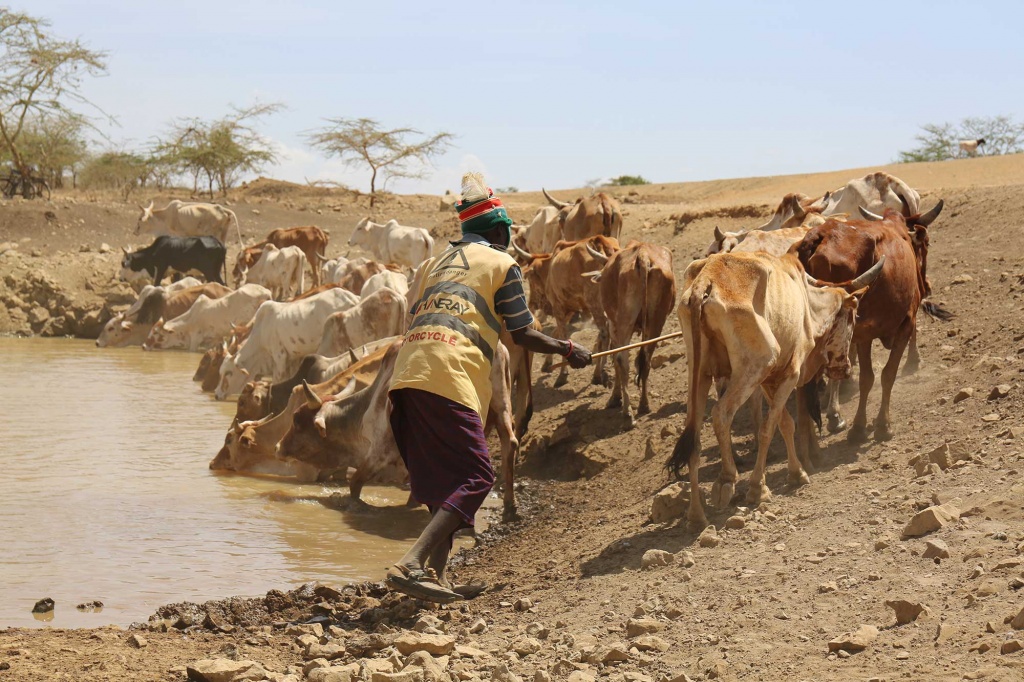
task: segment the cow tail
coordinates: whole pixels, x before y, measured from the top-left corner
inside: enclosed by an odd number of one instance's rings
[[[648,326],[648,303],[649,280],[652,268],[650,261],[646,254],[640,252],[637,257],[637,269],[641,271],[640,299],[641,305],[639,324],[641,340],[647,340]],[[634,377],[635,385],[640,386],[642,376],[654,351],[654,344],[639,349],[635,361],[636,376]]]
[[[689,302],[691,335],[690,349],[693,371],[689,379],[687,414],[686,426],[667,463],[666,467],[676,479],[681,479],[684,464],[688,465],[696,447],[697,431],[700,427],[703,415],[697,415],[695,411],[698,400],[698,378],[702,372],[702,312],[704,303],[710,293],[710,284],[703,293],[691,289]]]

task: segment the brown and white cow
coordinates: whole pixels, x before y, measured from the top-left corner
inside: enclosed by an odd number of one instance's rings
[[[271,292],[264,287],[254,284],[245,284],[237,290],[215,300],[201,295],[189,310],[177,317],[159,320],[152,328],[143,346],[143,350],[184,349],[191,351],[204,351],[212,346],[220,344],[236,325],[247,323],[251,320],[262,303],[271,300]]]
[[[597,351],[607,347],[607,326],[598,283],[582,275],[601,269],[603,264],[594,257],[595,252],[609,257],[620,249],[617,240],[602,235],[575,242],[560,241],[551,254],[530,254],[514,246],[523,262],[523,275],[529,286],[528,304],[538,317],[541,313],[550,314],[555,320],[557,338],[568,338],[570,321],[576,313],[590,313],[599,332]],[[593,383],[605,385],[608,378],[600,359],[595,365]],[[568,379],[568,370],[564,365],[554,384],[555,388],[564,385]],[[545,363],[545,368],[550,367],[550,358]]]
[[[882,374],[882,399],[874,427],[876,440],[892,438],[889,410],[891,393],[903,354],[916,329],[916,314],[929,289],[927,282],[928,227],[941,212],[943,205],[941,201],[926,214],[906,217],[899,211],[888,208],[881,220],[852,221],[830,221],[813,229],[793,248],[809,275],[823,281],[843,281],[869,269],[884,259],[885,265],[879,277],[862,301],[853,338],[860,367],[860,398],[857,413],[847,439],[858,443],[867,440],[866,403],[874,378],[871,360],[871,344],[877,338],[890,352]],[[838,381],[830,385],[828,415],[831,430],[842,428],[838,405]]]
[[[822,286],[808,278],[796,257],[790,253],[782,258],[760,253],[717,254],[690,264],[684,273],[678,313],[687,346],[689,391],[685,429],[666,466],[679,478],[683,465],[688,464],[691,487],[688,521],[695,530],[707,526],[699,486],[700,433],[711,380],[728,380],[728,388],[711,413],[722,459],[722,470],[712,490],[712,504],[722,508],[730,503],[738,476],[732,452],[731,429],[735,413],[759,387],[769,402],[768,414],[759,434],[757,461],[751,474],[747,500],[755,506],[771,497],[764,479],[768,446],[778,425],[786,445],[790,480],[798,485],[810,481],[798,458],[794,442],[795,425],[784,405],[795,388],[811,382],[823,367],[833,376],[848,375],[850,364],[848,356],[858,298],[879,273],[881,265],[839,288]]]
[[[675,304],[675,279],[672,269],[672,256],[670,250],[662,246],[633,241],[609,257],[592,250],[591,255],[604,266],[593,279],[600,282],[601,301],[609,329],[609,347],[616,348],[629,344],[634,333],[639,333],[644,341],[660,336],[667,318]],[[628,392],[629,376],[629,350],[614,355],[615,383],[607,407],[613,408],[621,406],[627,417],[629,429],[635,427],[635,419]],[[637,382],[642,388],[637,412],[642,415],[649,412],[648,381],[655,344],[638,349],[636,361]]]
[[[271,244],[280,249],[290,246],[296,246],[303,252],[312,272],[313,287],[321,283],[321,261],[326,261],[326,250],[329,240],[329,233],[316,226],[302,226],[289,228],[279,228],[271,231],[264,240],[241,251],[238,256],[233,271],[233,275],[236,287],[240,286],[244,270],[252,268],[259,259],[266,245]]]
[[[388,271],[400,273],[400,268],[394,264],[385,264],[375,261],[367,261],[363,258],[364,262],[350,261],[350,266],[338,282],[341,287],[357,295],[361,295],[363,287],[375,275]]]
[[[287,300],[302,293],[304,289],[304,273],[303,266],[304,254],[297,246],[288,246],[280,249],[272,244],[266,244],[259,258],[252,268],[242,268],[240,282],[258,284],[271,290],[275,300]]]
[[[134,324],[137,318],[137,313],[148,298],[158,292],[162,292],[166,295],[189,288],[202,285],[201,281],[193,277],[185,277],[180,280],[164,287],[148,284],[142,287],[135,302],[125,311],[118,313],[106,323],[96,342],[96,347],[123,347],[133,345],[141,345],[145,340],[152,326],[151,324]]]
[[[580,197],[574,203],[560,201],[551,197],[542,187],[542,192],[551,205],[559,210],[559,220],[562,240],[575,241],[595,236],[603,236],[619,240],[623,222],[621,208],[617,200],[604,193],[600,192],[586,198]]]

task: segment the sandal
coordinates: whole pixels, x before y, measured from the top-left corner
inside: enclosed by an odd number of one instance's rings
[[[442,604],[446,604],[464,599],[462,595],[441,585],[434,570],[429,568],[423,569],[412,569],[399,565],[395,565],[395,572],[390,572],[386,577],[386,583],[393,589],[415,598]]]

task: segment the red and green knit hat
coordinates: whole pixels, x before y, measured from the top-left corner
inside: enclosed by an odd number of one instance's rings
[[[463,176],[461,201],[455,204],[455,208],[459,216],[462,233],[484,234],[494,229],[504,227],[510,241],[512,221],[499,198],[495,197],[492,190],[486,186],[482,175],[478,173],[468,173]]]

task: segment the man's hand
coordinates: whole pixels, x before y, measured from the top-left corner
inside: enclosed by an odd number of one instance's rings
[[[585,347],[574,342],[572,350],[567,357],[568,364],[574,369],[580,369],[592,364],[591,352]]]

